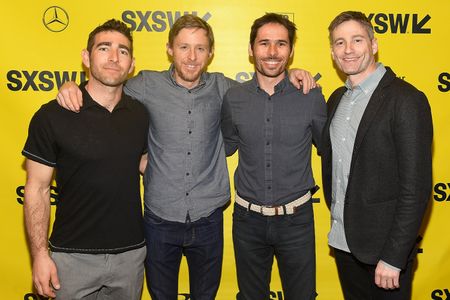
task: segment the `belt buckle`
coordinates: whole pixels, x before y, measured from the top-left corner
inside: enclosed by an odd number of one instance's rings
[[[282,214],[279,214],[279,210],[280,212],[282,211],[280,206],[261,206],[261,214],[264,215],[263,212],[263,208],[265,207],[270,209],[274,209],[275,213],[274,215],[268,215],[271,216],[277,216]]]

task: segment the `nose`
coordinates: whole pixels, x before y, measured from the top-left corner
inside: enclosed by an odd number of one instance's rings
[[[344,50],[346,54],[347,53],[351,53],[353,51],[353,47],[352,43],[346,43],[345,46]]]
[[[273,56],[277,54],[277,45],[275,44],[271,44],[269,47],[269,55]]]
[[[112,49],[109,53],[109,61],[116,62],[118,61],[119,54],[118,51],[120,50],[114,50]]]
[[[197,57],[196,50],[195,48],[191,48],[189,51],[188,56],[189,60],[194,61],[196,60],[196,55]]]

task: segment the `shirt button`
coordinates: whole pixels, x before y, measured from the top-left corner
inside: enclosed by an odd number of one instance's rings
[[[191,114],[191,111],[189,109],[188,114]]]
[[[270,145],[270,142],[268,141],[267,140],[266,145]]]
[[[338,162],[342,162],[342,159],[339,159]]]
[[[190,195],[189,194],[189,192],[186,192],[186,196]]]
[[[267,118],[266,121],[269,122],[270,122],[270,118]]]
[[[346,119],[347,121],[350,120],[350,117],[347,117]]]
[[[343,141],[347,140],[343,137],[342,140]]]
[[[187,152],[187,155],[191,155],[191,152]]]
[[[191,134],[192,132],[190,129],[188,133]]]
[[[192,93],[191,90],[188,90],[188,93]]]
[[[337,221],[337,220],[333,220],[333,221],[336,225]]]
[[[270,167],[271,166],[269,162],[266,166],[266,167]]]
[[[188,172],[187,171],[186,176],[189,176],[191,174]]]
[[[271,100],[271,97],[268,97],[268,100]]]
[[[270,190],[271,190],[271,186],[266,187]]]

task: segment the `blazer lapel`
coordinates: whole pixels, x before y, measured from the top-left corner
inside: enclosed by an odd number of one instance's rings
[[[386,72],[372,95],[366,108],[364,112],[358,128],[355,140],[353,151],[353,160],[363,140],[375,117],[383,103],[385,101],[384,88],[390,84],[395,77],[395,75],[390,68],[386,67]]]

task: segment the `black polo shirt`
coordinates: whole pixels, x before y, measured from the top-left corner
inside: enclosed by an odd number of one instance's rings
[[[121,99],[112,112],[110,112],[93,100],[82,86],[84,105],[79,113],[73,113],[59,106],[55,100],[43,105],[36,113],[30,122],[28,138],[22,153],[27,158],[54,168],[56,172],[56,182],[59,192],[55,218],[49,244],[52,252],[102,253],[118,253],[141,247],[145,244],[144,240],[140,191],[140,183],[139,164],[142,154],[146,152],[149,119],[147,110],[142,104],[123,94]]]

